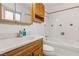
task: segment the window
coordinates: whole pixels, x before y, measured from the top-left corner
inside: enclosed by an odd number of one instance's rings
[[[15,13],[15,19],[16,21],[20,21],[21,19],[21,14],[19,13]]]
[[[5,19],[12,20],[13,20],[13,12],[9,11],[10,10],[5,10]]]

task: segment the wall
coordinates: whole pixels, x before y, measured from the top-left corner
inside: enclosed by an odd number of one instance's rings
[[[60,12],[54,13],[55,14],[52,13],[48,15],[48,21],[47,25],[48,23],[46,31],[47,29],[48,31],[48,40],[52,41],[51,40],[53,41],[51,42],[56,41],[54,42],[59,41],[61,41],[59,42],[63,41],[67,43],[69,42],[73,43],[74,42],[79,42],[79,7],[74,9],[73,9]],[[63,7],[65,8],[66,7],[66,3],[65,6],[64,5],[64,3],[62,8],[60,6],[56,6],[57,9],[57,7],[62,9],[63,9]],[[64,32],[64,35],[61,35],[61,32]],[[73,26],[70,26],[70,24],[73,24]],[[62,24],[62,26],[59,25]],[[67,5],[68,7],[68,4]],[[69,5],[70,5],[70,4],[69,3]],[[72,4],[71,3],[71,5],[72,5]],[[73,3],[73,5],[74,5],[74,4]],[[52,9],[53,9],[53,8],[52,7]]]
[[[28,36],[33,35],[43,35],[43,22],[42,24],[36,23],[31,24],[33,25],[27,26],[15,25],[2,24],[0,24],[0,39],[13,38],[17,37],[16,36],[16,32],[17,34],[19,30],[23,30],[23,28],[25,28],[27,32],[27,34]]]

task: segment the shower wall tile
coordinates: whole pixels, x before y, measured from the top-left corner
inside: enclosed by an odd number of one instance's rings
[[[55,41],[60,40],[61,40],[65,41],[63,40],[68,41],[78,42],[79,40],[79,8],[75,8],[73,9],[72,9],[64,11],[51,14],[49,14],[49,19],[50,21],[48,23],[49,27],[48,25],[48,29],[50,29],[50,31],[48,31],[50,38],[48,39],[53,41],[54,39],[54,41],[57,40]],[[64,35],[61,35],[61,32],[64,32]],[[53,27],[51,27],[51,24],[53,24]],[[73,26],[70,26],[70,24],[73,24]],[[62,24],[62,26],[60,26],[58,25]]]

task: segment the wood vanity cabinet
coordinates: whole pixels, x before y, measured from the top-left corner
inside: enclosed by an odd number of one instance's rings
[[[45,14],[44,5],[43,3],[33,3],[32,6],[33,4],[32,9],[32,15],[33,19],[32,17],[33,21],[36,21],[44,22],[44,18]],[[37,20],[37,19],[38,19],[39,20]]]
[[[31,43],[25,45],[21,47],[15,49],[11,51],[7,52],[1,55],[4,56],[42,56],[43,54],[43,39],[39,39],[41,40],[37,40]]]

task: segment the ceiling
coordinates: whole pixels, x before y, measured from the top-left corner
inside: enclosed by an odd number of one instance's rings
[[[65,3],[46,3],[44,4],[45,6],[45,11],[48,13],[50,13],[53,8],[60,5],[61,5]]]

